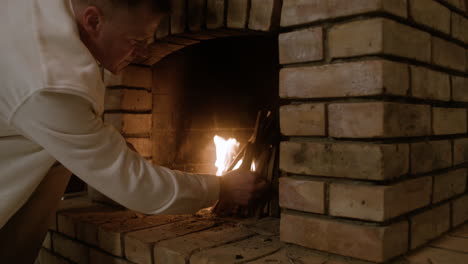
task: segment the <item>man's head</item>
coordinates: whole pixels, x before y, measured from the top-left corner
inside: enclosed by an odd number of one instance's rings
[[[73,0],[73,4],[77,21],[79,26],[81,39],[92,54],[106,69],[114,73],[118,73],[137,57],[142,57],[146,56],[146,49],[153,39],[156,28],[163,17],[169,13],[170,9],[170,0]]]

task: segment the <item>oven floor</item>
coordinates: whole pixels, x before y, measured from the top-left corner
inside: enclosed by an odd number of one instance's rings
[[[125,264],[137,263],[148,264],[175,264],[235,263],[276,264],[370,264],[371,262],[360,261],[284,243],[279,240],[279,218],[266,218],[254,220],[218,218],[206,211],[193,215],[163,216],[149,216],[118,208],[93,203],[82,197],[62,201],[55,223],[51,227],[35,264],[75,263],[82,264],[106,263]],[[419,250],[390,262],[392,264],[468,264],[468,223],[459,228]]]

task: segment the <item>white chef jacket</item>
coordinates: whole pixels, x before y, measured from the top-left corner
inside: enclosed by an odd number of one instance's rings
[[[0,4],[0,205],[0,228],[26,202],[53,164],[57,160],[88,184],[112,199],[131,209],[150,214],[165,213],[190,213],[213,204],[219,195],[219,182],[217,176],[189,174],[152,165],[136,153],[128,149],[124,139],[113,127],[103,124],[101,119],[105,90],[96,61],[81,41],[69,0],[2,0]]]

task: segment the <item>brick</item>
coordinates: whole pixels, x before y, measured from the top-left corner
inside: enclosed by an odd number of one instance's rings
[[[308,250],[298,246],[290,245],[287,247],[282,249],[274,254],[266,256],[255,261],[248,263],[251,264],[262,264],[275,263],[279,264],[284,263],[288,263],[292,259],[297,263],[306,263],[315,264],[321,263],[328,264],[326,263],[341,264],[345,263],[341,263],[331,262],[328,256],[321,255],[311,250]]]
[[[281,98],[310,98],[333,97],[368,96],[386,94],[393,95],[406,95],[409,85],[409,74],[407,65],[381,60],[370,60],[357,62],[341,63],[322,66],[283,68],[280,72],[280,94]]]
[[[181,236],[213,227],[216,223],[213,221],[205,221],[198,219],[191,219],[161,226],[133,232],[126,234],[124,238],[125,251],[125,255],[127,259],[133,262],[144,264],[151,264],[153,256],[153,247],[155,243],[165,240]]]
[[[452,100],[455,101],[468,102],[468,78],[457,76],[452,76]]]
[[[291,259],[297,263],[316,264],[374,264],[366,261],[362,261],[341,256],[332,254],[325,254],[294,245],[288,245],[274,254],[266,256],[248,264],[268,264],[275,263],[279,264],[286,263],[291,263]]]
[[[247,0],[226,0],[228,1],[227,22],[227,27],[230,28],[242,29],[246,27],[247,23],[248,15],[249,1]]]
[[[281,219],[281,240],[284,242],[292,243],[314,249],[376,262],[382,262],[406,252],[408,245],[408,225],[407,221],[394,223],[387,226],[379,226],[363,225],[303,215],[287,213],[283,213]]]
[[[468,223],[466,223],[462,225],[458,227],[457,227],[451,232],[449,234],[450,236],[457,237],[468,238]],[[452,227],[455,227],[455,224],[454,226],[452,221]]]
[[[445,67],[463,72],[466,68],[466,57],[464,48],[456,44],[436,37],[432,37],[432,63],[436,64],[440,66]]]
[[[432,247],[428,247],[421,250],[417,251],[404,258],[410,262],[407,264],[437,263],[464,264],[468,262],[468,257],[466,254]]]
[[[147,67],[138,66],[130,65],[122,71],[121,75],[114,75],[107,73],[104,75],[104,79],[106,86],[110,87],[117,86],[122,86],[140,88],[144,88],[148,90],[152,90],[152,72],[151,68]]]
[[[266,256],[257,260],[252,262],[247,262],[250,264],[267,264],[276,263],[280,264],[285,263],[291,263],[291,259],[297,263],[316,264],[373,264],[373,262],[364,261],[353,259],[346,257],[333,254],[328,254],[326,255],[322,253],[307,249],[303,247],[292,245],[287,245],[287,246],[274,254]]]
[[[468,240],[467,238],[453,237],[449,236],[445,236],[445,237],[431,243],[431,246],[456,251],[467,253],[468,253]],[[467,255],[467,259],[468,261],[468,257]]]
[[[95,249],[91,248],[90,251],[90,260],[89,264],[104,264],[102,263],[109,264],[131,264],[131,263],[123,259],[114,257],[114,256],[109,255]]]
[[[281,134],[291,136],[310,135],[326,136],[325,117],[325,104],[301,104],[299,105],[288,105],[280,107],[280,120]]]
[[[377,185],[369,185],[347,184],[332,183],[330,186],[330,215],[341,217],[345,217],[375,221],[385,221],[430,204],[432,188],[432,182],[431,177],[424,177],[385,186]]]
[[[279,180],[279,205],[283,208],[285,208],[303,211],[324,214],[325,212],[325,182],[313,181],[300,178],[286,177],[281,177]]]
[[[195,253],[190,259],[190,264],[219,263],[244,263],[248,261],[254,260],[260,257],[271,254],[279,250],[283,244],[275,237],[261,236],[256,236],[254,237],[233,243]]]
[[[449,230],[450,226],[450,207],[448,203],[429,210],[411,217],[411,249],[413,249],[428,242],[428,241],[433,239],[445,232]]]
[[[134,219],[129,219],[124,221],[111,223],[107,223],[99,226],[98,230],[98,234],[99,248],[116,256],[123,256],[123,234],[125,233],[139,230],[158,226],[183,220],[187,218],[187,216],[159,215],[155,215],[153,216],[144,216]]]
[[[206,27],[209,29],[215,29],[220,28],[224,26],[225,8],[225,0],[207,0],[206,17]]]
[[[171,34],[180,34],[185,32],[186,26],[186,0],[171,0],[171,13],[170,17],[171,25]]]
[[[123,91],[122,106],[122,110],[135,111],[151,111],[152,109],[152,94],[149,92],[141,90],[129,90],[127,89]]]
[[[397,137],[424,136],[431,133],[430,123],[431,119],[430,105],[421,105],[379,102],[371,102],[369,103],[340,103],[328,105],[328,127],[329,135],[333,137],[356,138],[374,138]]]
[[[452,163],[452,158],[451,145],[448,140],[441,140],[437,141],[432,141],[413,143],[410,144],[411,152],[411,173],[415,174],[428,172],[439,169],[450,167]]]
[[[187,261],[194,252],[222,245],[247,238],[254,235],[255,233],[242,228],[226,226],[221,226],[204,231],[195,233],[168,240],[163,241],[157,244],[154,249],[155,263],[187,264]]]
[[[146,135],[151,134],[152,130],[152,115],[150,114],[123,114],[122,119],[123,123],[122,126],[122,130],[124,134],[131,135]]]
[[[192,0],[187,2],[188,6],[187,11],[188,9],[188,26],[190,31],[200,31],[204,22],[205,18],[204,10],[205,8],[205,0]]]
[[[78,198],[73,198],[69,199],[61,200],[57,209],[56,214],[60,212],[72,209],[85,208],[96,206],[96,204],[86,197],[76,197]],[[50,227],[48,228],[51,230],[58,230],[57,215],[53,218],[52,223]]]
[[[138,217],[136,213],[128,210],[120,210],[118,211],[100,212],[92,213],[76,218],[76,227],[77,239],[88,244],[96,246],[98,245],[98,230],[99,226],[111,222],[117,222]]]
[[[57,233],[52,233],[53,246],[54,252],[78,264],[89,264],[89,248],[84,245],[77,242],[69,239]]]
[[[450,82],[449,75],[441,72],[431,70],[424,67],[412,66],[410,67],[411,75],[411,92],[413,97],[424,99],[430,99],[448,101],[450,100]]]
[[[249,29],[263,31],[270,31],[277,28],[279,25],[280,16],[281,8],[281,0],[251,0],[251,6],[249,20]]]
[[[335,0],[331,1],[311,0],[284,0],[282,8],[281,25],[283,27],[295,25],[338,17],[362,14],[372,12],[383,12],[399,16],[406,17],[407,15],[406,0]]]
[[[253,218],[245,220],[239,223],[238,225],[258,234],[268,236],[279,236],[279,231],[280,219],[275,217],[266,217],[259,219],[255,219]]]
[[[43,248],[41,248],[37,259],[39,263],[40,264],[71,264],[71,262],[70,262],[65,259],[61,257],[56,255],[50,251]]]
[[[142,90],[116,89],[107,89],[106,93],[105,104],[105,110],[138,111],[148,111],[152,110],[152,95],[150,92]]]
[[[42,244],[42,247],[50,250],[52,249],[51,232],[47,232],[47,233]]]
[[[356,56],[380,54],[385,54],[414,59],[425,62],[430,62],[431,50],[431,39],[430,34],[391,20],[382,18],[372,18],[374,19],[360,20],[334,26],[329,30],[328,41],[331,58],[349,57]]]
[[[126,138],[126,141],[132,144],[140,155],[144,157],[151,157],[152,155],[152,145],[153,143],[150,138]]]
[[[462,193],[466,190],[467,180],[467,169],[460,169],[446,173],[434,176],[434,183],[433,200],[433,204],[441,201],[452,197]]]
[[[452,12],[452,37],[453,37],[465,43],[468,43],[468,19],[456,13]]]
[[[467,10],[466,9],[466,5],[464,0],[446,0],[446,2],[447,2],[454,7],[455,7],[463,11]]]
[[[457,165],[463,163],[468,162],[468,138],[461,138],[459,139],[455,139],[453,142],[454,149],[453,154],[454,152],[454,165]]]
[[[467,132],[467,110],[464,108],[447,108],[433,107],[432,110],[433,115],[432,120],[433,131],[435,135],[459,134]]]
[[[409,9],[411,17],[418,23],[423,24],[431,28],[442,32],[450,35],[450,22],[451,14],[450,10],[441,4],[433,0],[410,0],[409,5]]]
[[[106,211],[113,210],[105,206],[100,205],[96,205],[98,206],[87,207],[72,209],[64,211],[57,213],[57,230],[61,233],[66,235],[72,238],[77,238],[77,223],[78,219],[83,218],[93,213]]]
[[[314,61],[322,60],[324,55],[323,54],[323,31],[321,27],[315,27],[279,34],[279,56],[280,64],[297,63],[297,62]]]
[[[311,142],[282,142],[280,148],[280,169],[287,172],[320,176],[340,177],[356,179],[383,180],[396,178],[408,172],[409,154],[409,149],[407,144],[379,144],[357,143],[333,143]]]
[[[452,202],[452,226],[457,226],[464,223],[468,220],[468,205],[467,207],[468,201],[468,195],[465,195],[453,201]]]

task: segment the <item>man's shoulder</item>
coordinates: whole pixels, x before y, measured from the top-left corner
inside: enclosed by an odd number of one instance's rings
[[[97,63],[80,39],[79,33],[69,0],[26,0],[22,1],[12,0],[6,0],[1,3],[7,6],[8,12],[0,7],[0,33],[5,37],[0,39],[0,52],[2,52],[2,60],[0,60],[0,83],[2,87],[0,94],[3,100],[0,100],[0,115],[8,120],[17,108],[32,95],[44,89],[52,89],[56,92],[77,94],[91,101],[97,113],[102,112],[105,88],[102,82],[101,72]]]
[[[38,2],[36,19],[37,31],[44,73],[44,88],[49,89],[62,90],[66,93],[70,93],[79,94],[91,101],[100,113],[103,104],[104,96],[104,87],[100,69],[96,61],[81,40],[70,2],[62,0],[42,0]]]

